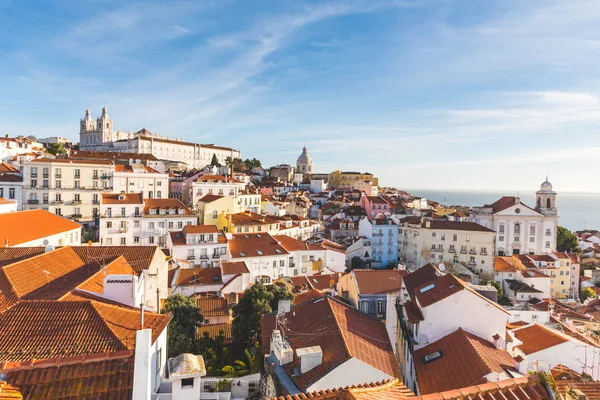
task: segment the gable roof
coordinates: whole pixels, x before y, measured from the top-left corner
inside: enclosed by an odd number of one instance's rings
[[[204,318],[211,317],[229,316],[229,312],[226,298],[210,297],[198,297],[196,300],[201,313]]]
[[[179,200],[175,198],[158,199],[144,199],[144,208],[143,212],[145,216],[155,216],[149,213],[151,209],[183,209],[185,213],[181,214],[164,214],[166,215],[157,214],[156,216],[163,217],[168,216],[172,217],[179,216],[191,216],[195,214]]]
[[[294,376],[294,369],[299,367],[300,361],[294,351],[294,361],[283,366],[286,372],[297,387],[304,391],[314,383],[325,376],[350,358],[356,358],[392,377],[400,377],[400,371],[388,338],[387,332],[383,323],[361,312],[346,304],[327,296],[326,298],[306,302],[293,306],[291,312],[286,314],[287,326],[286,336],[291,342],[292,347],[296,349],[311,346],[320,346],[323,353],[323,360],[322,364],[299,376]],[[269,348],[271,332],[275,329],[275,314],[264,316],[261,322],[262,332],[263,348]]]
[[[495,214],[511,207],[518,204],[533,211],[537,213],[538,212],[534,210],[520,201],[520,199],[517,203],[517,197],[513,196],[503,196],[495,202],[491,204],[487,204],[482,207],[488,208],[492,208],[494,214]]]
[[[506,350],[496,349],[493,344],[477,336],[467,332],[460,328],[452,333],[420,349],[414,351],[413,358],[418,379],[420,394],[426,394],[450,390],[459,387],[465,387],[485,383],[484,376],[492,372],[503,372],[507,368],[514,369],[514,360]],[[438,351],[441,352],[441,357],[428,362],[423,358]]]
[[[177,286],[196,285],[211,285],[222,284],[222,280],[221,269],[218,267],[211,267],[205,268],[199,267],[201,268],[180,268],[177,273],[176,284]]]
[[[166,261],[166,256],[159,246],[148,246],[70,246],[77,255],[87,264],[104,264],[108,261],[117,257],[123,255],[127,261],[138,275],[144,270],[149,269],[155,256],[157,251],[164,256]]]
[[[429,263],[424,265],[416,270],[406,275],[403,279],[404,284],[410,296],[413,297],[415,289],[420,286],[424,284],[435,280],[441,273],[433,264]]]
[[[495,231],[474,222],[462,221],[453,221],[438,219],[427,219],[422,222],[422,227],[427,229],[450,230],[472,231],[487,232],[491,233]]]
[[[37,399],[41,396],[46,399],[59,400],[93,399],[98,400],[125,400],[131,398],[133,386],[134,358],[130,351],[116,353],[89,355],[83,361],[80,356],[75,359],[63,358],[32,365],[26,364],[10,366],[6,371],[7,380],[20,389],[24,399]],[[0,393],[0,399],[4,398]]]
[[[393,291],[401,290],[403,277],[407,275],[406,271],[398,270],[375,270],[355,269],[351,271],[354,276],[360,295],[367,294],[381,294]]]
[[[225,196],[209,194],[206,195],[199,199],[199,202],[204,203],[210,203],[225,197]]]
[[[513,330],[512,332],[517,339],[523,343],[518,346],[517,347],[527,355],[541,351],[550,348],[568,341],[569,339],[545,327],[536,323]]]
[[[143,197],[142,193],[102,193],[102,204],[120,204],[124,205],[129,204],[136,204],[143,205]]]
[[[276,240],[270,235],[266,233],[259,234],[255,233],[250,234],[234,234],[229,241],[229,247],[232,258],[269,256],[284,254],[289,254],[287,250]]]
[[[0,324],[3,328],[0,332],[0,361],[22,361],[34,359],[38,360],[59,357],[67,357],[85,354],[131,350],[135,345],[135,333],[139,326],[139,310],[127,307],[121,307],[91,300],[83,301],[55,301],[35,300],[33,301],[22,301],[0,314]],[[145,328],[152,328],[152,341],[154,342],[170,321],[171,316],[145,312]]]
[[[75,222],[44,210],[33,210],[19,211],[0,214],[0,245],[4,246],[7,241],[9,246],[14,246],[50,236],[68,232],[75,229],[80,229],[81,225]]]
[[[245,273],[249,273],[248,267],[244,261],[238,261],[234,262],[222,262],[221,264],[222,274],[225,275],[232,275]]]

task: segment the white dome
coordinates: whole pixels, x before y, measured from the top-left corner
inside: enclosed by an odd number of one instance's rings
[[[297,165],[311,165],[312,163],[312,158],[308,155],[306,147],[303,147],[303,151],[301,155],[298,157],[297,161]]]
[[[552,191],[553,189],[552,184],[546,179],[540,186],[540,190],[545,191]]]

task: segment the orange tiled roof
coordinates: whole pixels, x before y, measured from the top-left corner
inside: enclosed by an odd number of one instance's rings
[[[96,301],[37,301],[21,301],[0,315],[0,324],[3,328],[0,332],[0,361],[21,361],[75,356],[83,354],[120,351],[134,348],[136,331],[139,327],[139,310],[111,305]],[[166,327],[171,318],[171,316],[145,312],[145,327],[153,329],[153,342]]]
[[[414,294],[414,289],[420,286],[426,283],[436,280],[441,273],[433,264],[429,263],[425,265],[410,273],[403,278],[404,284],[411,298]]]
[[[14,167],[10,164],[5,162],[0,162],[0,173],[18,173],[19,171],[18,169]]]
[[[216,225],[188,225],[183,228],[183,232],[186,234],[196,234],[213,233],[217,233],[220,231],[219,230]]]
[[[44,210],[34,210],[20,211],[0,214],[0,246],[4,246],[7,240],[10,246],[15,246],[38,239],[70,231],[81,228],[81,225],[75,222]]]
[[[314,300],[325,297],[326,295],[325,293],[319,290],[312,289],[310,290],[294,294],[294,305],[297,305],[304,302]]]
[[[310,276],[306,276],[306,280],[311,288],[319,290],[325,290],[329,289],[338,282],[339,278],[338,274],[317,274]]]
[[[143,212],[145,216],[166,217],[164,216],[173,217],[190,216],[195,214],[191,210],[184,205],[181,201],[175,198],[169,198],[165,199],[144,199],[144,208]],[[172,215],[168,214],[164,215],[156,214],[158,215],[151,215],[150,212],[151,209],[183,209],[185,214],[176,214]]]
[[[10,264],[15,263],[24,259],[29,258],[41,254],[45,252],[45,249],[42,245],[37,247],[0,247],[0,267]]]
[[[143,204],[143,198],[142,193],[127,193],[123,194],[117,193],[103,193],[102,196],[102,204],[139,204],[139,205]]]
[[[232,239],[229,240],[229,248],[233,258],[267,256],[282,254],[289,254],[272,236],[266,233],[260,234],[252,233],[254,234],[234,234]]]
[[[75,400],[80,399],[109,400],[127,400],[131,398],[133,386],[134,358],[130,352],[104,354],[93,356],[87,356],[85,360],[79,359],[61,359],[39,364],[17,366],[6,370],[8,381],[17,386],[21,391],[25,399]],[[4,398],[0,391],[0,400]]]
[[[517,268],[513,265],[512,258],[508,257],[496,256],[494,259],[494,271],[497,272],[516,272]]]
[[[386,400],[407,398],[416,396],[404,384],[400,379],[396,378],[385,381],[354,385],[349,387],[305,393],[276,397],[271,400],[302,400],[306,399],[325,400]]]
[[[206,333],[209,337],[214,339],[218,337],[222,332],[225,338],[224,343],[226,344],[231,343],[232,338],[231,333],[231,323],[222,323],[220,324],[208,324],[202,325],[197,328],[197,337],[200,338]]]
[[[568,339],[553,331],[538,324],[534,324],[516,329],[512,331],[516,338],[523,343],[517,347],[528,355],[563,343],[568,341]]]
[[[346,304],[332,298],[328,297],[293,306],[291,312],[286,314],[287,328],[286,334],[296,348],[320,345],[323,353],[323,359],[322,364],[299,376],[294,376],[294,369],[299,367],[299,360],[295,354],[292,362],[283,367],[297,387],[303,391],[315,382],[322,378],[350,358],[356,358],[392,377],[400,377],[400,371],[391,346],[384,324]],[[263,317],[261,324],[262,332],[263,348],[268,348],[271,334],[275,327],[275,314]]]
[[[200,297],[196,299],[198,307],[201,313],[205,318],[209,317],[213,317],[230,316],[229,312],[226,298],[208,297]]]
[[[233,275],[238,274],[249,273],[248,267],[244,261],[238,261],[234,262],[222,262],[221,264],[222,274],[225,275]]]
[[[444,299],[466,288],[453,274],[447,274],[437,278],[434,282],[429,282],[415,288],[415,292],[414,295],[421,307],[427,307]],[[429,290],[423,290],[429,287],[429,285],[436,285]]]
[[[562,380],[578,380],[581,378],[581,374],[577,373],[577,372],[561,364],[559,364],[552,368],[550,371],[555,381]]]
[[[509,399],[516,400],[546,400],[550,398],[544,386],[541,384],[539,376],[532,376],[505,380],[491,383],[487,383],[436,393],[416,397],[410,400],[461,400],[472,399],[503,400]]]
[[[204,203],[210,203],[225,197],[225,196],[209,194],[207,194],[200,199],[199,202]]]
[[[438,392],[485,383],[484,376],[492,372],[504,372],[506,368],[514,369],[514,361],[510,354],[505,350],[496,349],[493,344],[479,337],[469,333],[460,328],[454,332],[414,352],[413,357],[421,395]],[[441,351],[442,357],[429,362],[424,361],[424,357],[437,351]]]
[[[208,268],[182,268],[178,270],[179,272],[177,275],[176,284],[177,286],[194,285],[209,285],[222,284],[222,280],[221,269],[218,267],[210,267]]]
[[[23,399],[23,396],[19,388],[12,385],[4,381],[0,381],[0,400],[8,400],[13,399],[11,400]]]
[[[123,255],[127,261],[138,275],[144,270],[149,269],[156,255],[157,258],[163,257],[163,262],[167,256],[156,246],[70,246],[86,264],[91,264],[102,265],[111,260]]]
[[[95,274],[77,287],[79,289],[100,294],[104,294],[104,279],[106,275],[111,275],[115,274],[120,275],[132,275],[135,273],[132,267],[127,262],[124,256],[121,256],[111,262],[102,269],[101,273],[95,273]]]
[[[403,277],[407,275],[406,271],[398,270],[373,270],[355,269],[351,271],[356,280],[357,287],[361,295],[362,294],[379,294],[401,290]]]

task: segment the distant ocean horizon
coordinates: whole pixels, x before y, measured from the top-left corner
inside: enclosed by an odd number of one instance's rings
[[[600,193],[578,193],[558,192],[556,203],[558,208],[559,224],[571,230],[600,229]],[[519,196],[523,203],[533,208],[535,205],[535,192],[497,191],[475,191],[412,189],[401,189],[415,196],[422,197],[447,205],[479,206],[492,203],[503,196]]]

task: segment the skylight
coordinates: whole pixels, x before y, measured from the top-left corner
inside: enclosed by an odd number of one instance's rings
[[[247,255],[245,253],[241,252],[238,254],[242,257],[245,257]]]
[[[443,355],[441,351],[436,351],[436,352],[426,355],[423,359],[424,363],[426,364],[436,360],[442,357]]]
[[[435,283],[432,283],[420,289],[420,293],[424,293],[435,288],[436,287]]]
[[[262,251],[258,250],[257,251],[258,255],[263,255],[264,253]]]
[[[278,252],[280,255],[281,251],[282,250],[277,249],[275,250],[277,254]]]

